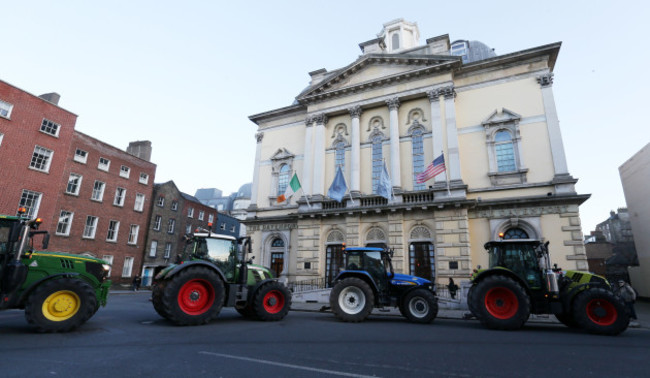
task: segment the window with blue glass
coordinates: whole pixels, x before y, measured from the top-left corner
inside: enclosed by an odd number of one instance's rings
[[[382,145],[383,139],[381,135],[377,135],[372,138],[372,181],[373,193],[377,193],[378,186],[379,184],[383,161],[383,147]]]
[[[286,164],[283,164],[280,168],[279,172],[278,181],[278,192],[277,190],[278,195],[284,194],[286,190],[289,180],[290,167]]]
[[[416,177],[424,171],[424,162],[423,139],[423,130],[420,128],[418,128],[413,131],[412,136],[412,149],[413,171],[413,186],[414,190],[422,190],[426,188],[425,183],[418,184]]]
[[[514,149],[511,135],[508,131],[502,130],[495,133],[495,151],[497,163],[497,168],[498,172],[508,172],[516,170],[516,165]]]
[[[343,142],[338,142],[335,147],[335,165],[338,169],[339,166],[344,173],[345,171],[345,143]]]

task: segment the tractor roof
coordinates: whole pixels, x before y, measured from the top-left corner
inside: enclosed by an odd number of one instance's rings
[[[233,237],[228,235],[204,232],[199,232],[191,234],[195,237],[211,238],[216,239],[221,239],[234,241],[237,239]]]

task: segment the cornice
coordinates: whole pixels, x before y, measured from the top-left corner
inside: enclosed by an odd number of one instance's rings
[[[300,104],[293,104],[290,106],[284,107],[261,113],[256,114],[249,116],[249,120],[253,122],[258,125],[262,122],[286,117],[292,114],[298,115],[303,113],[305,114],[307,113],[307,109],[304,105]]]

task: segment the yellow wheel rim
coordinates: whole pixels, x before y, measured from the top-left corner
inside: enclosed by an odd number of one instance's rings
[[[79,296],[74,292],[66,290],[60,290],[62,291],[57,291],[48,296],[43,303],[42,308],[43,315],[49,320],[54,321],[64,321],[74,316],[79,311],[81,303]]]

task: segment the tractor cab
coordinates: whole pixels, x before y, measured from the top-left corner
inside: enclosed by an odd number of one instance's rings
[[[541,250],[543,244],[540,240],[524,239],[509,239],[511,240],[491,241],[485,244],[485,248],[489,254],[489,268],[500,268],[510,270],[527,283],[530,288],[537,289],[541,289],[543,281],[543,270],[544,266],[540,266],[540,262],[542,257]]]
[[[235,238],[230,236],[214,234],[195,234],[187,246],[186,255],[191,256],[196,259],[206,260],[211,262],[219,268],[223,273],[227,282],[235,282],[237,266],[239,262],[239,255],[237,242]]]
[[[394,274],[390,255],[391,253],[381,248],[368,248],[349,248],[345,250],[346,264],[346,271],[362,271],[367,273],[377,285],[379,290],[387,289],[389,280]]]

